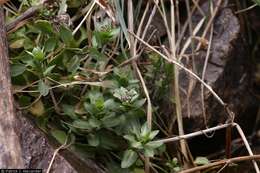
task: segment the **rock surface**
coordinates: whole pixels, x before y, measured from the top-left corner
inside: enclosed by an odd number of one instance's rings
[[[21,150],[18,137],[16,131],[16,118],[14,110],[13,99],[11,89],[11,83],[9,63],[8,49],[6,33],[4,17],[4,9],[0,2],[0,97],[0,154],[0,168],[23,168],[23,162],[21,158]]]
[[[229,8],[220,8],[220,10],[214,21],[214,31],[210,56],[205,75],[205,82],[209,84],[217,93],[229,106],[233,112],[237,115],[236,120],[242,123],[249,117],[243,117],[243,113],[250,103],[250,94],[248,90],[249,84],[250,86],[248,71],[246,70],[248,59],[246,48],[241,35],[240,24],[238,19]],[[182,108],[184,115],[185,129],[189,132],[207,128],[204,126],[213,126],[228,120],[228,116],[225,111],[223,106],[219,104],[212,94],[204,86],[204,94],[206,114],[206,123],[204,122],[202,105],[201,90],[201,84],[197,81],[190,95],[189,101],[187,99],[188,87],[190,78],[183,70],[180,74],[180,86],[187,92],[182,92],[182,102],[183,108]],[[195,56],[195,60],[197,75],[201,77],[202,75],[203,68],[206,55],[206,50],[201,49]],[[194,14],[192,21],[197,23],[202,17],[202,16]],[[202,10],[204,10],[205,14],[209,14],[207,11],[208,4],[206,3],[202,6]],[[188,114],[188,101],[190,105],[190,114]]]
[[[43,172],[47,172],[46,171],[52,158],[54,152],[57,147],[55,149],[43,132],[34,126],[33,122],[29,119],[22,115],[19,115],[19,129],[20,135],[19,133],[22,149],[22,155],[24,162],[25,168],[38,169],[43,169]],[[57,155],[54,162],[52,166],[51,172],[58,173],[103,173],[103,172],[93,161],[89,160],[84,162],[68,151],[63,151]],[[68,158],[65,156],[70,156]]]
[[[248,127],[254,120],[254,114],[245,115],[247,109],[254,101],[253,97],[249,89],[251,86],[249,59],[249,55],[241,27],[241,23],[230,7],[227,0],[223,0],[212,23],[214,28],[210,54],[205,73],[204,80],[207,84],[209,84],[218,95],[229,107],[236,115],[235,121],[243,127]],[[203,109],[201,91],[201,83],[196,80],[193,80],[184,70],[180,70],[179,83],[180,81],[181,102],[184,121],[184,128],[187,133],[192,132],[226,122],[229,118],[224,108],[204,86],[204,95],[206,119],[204,121],[203,113]],[[156,14],[152,22],[148,33],[152,33],[156,27],[157,32],[155,32],[154,38],[150,40],[150,45],[157,45],[156,40],[167,37],[167,35],[162,18]],[[207,52],[207,44],[194,53],[195,72],[201,79]],[[171,119],[174,111],[174,107],[171,102],[165,100],[161,108],[165,115],[166,120]],[[184,54],[187,55],[182,59],[182,63],[191,70],[193,65],[190,46]],[[196,49],[198,42],[209,41],[210,28],[204,40],[200,38],[207,22],[207,20],[204,25],[196,35],[197,37],[194,41]],[[193,30],[203,17],[199,11],[195,11],[191,18],[193,25]],[[210,17],[209,1],[200,1],[200,5],[201,9],[207,17]],[[182,38],[181,39],[180,48],[181,50],[190,35],[188,26]],[[181,27],[180,31],[183,32],[187,16],[182,16]],[[167,39],[163,43],[166,48],[170,46]],[[217,0],[211,1],[215,4],[214,9],[219,1]],[[188,86],[192,79],[193,87]],[[170,22],[170,16],[168,13],[167,18]],[[155,103],[159,100],[154,99]],[[181,14],[186,13],[183,10]]]

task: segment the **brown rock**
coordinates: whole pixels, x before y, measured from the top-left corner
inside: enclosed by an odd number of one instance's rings
[[[244,119],[249,117],[243,117],[242,114],[250,103],[250,94],[248,89],[250,85],[248,71],[246,70],[248,58],[247,53],[240,29],[240,24],[237,17],[233,13],[231,9],[227,8],[220,8],[220,10],[214,21],[214,31],[211,54],[206,71],[205,80],[231,108],[237,116],[236,119],[239,122],[243,122]],[[201,84],[197,81],[195,86],[191,93],[189,101],[190,105],[190,117],[188,117],[187,97],[183,92],[182,95],[183,115],[185,119],[185,129],[189,132],[205,128],[203,117],[201,98]],[[210,92],[204,87],[205,106],[207,118],[207,126],[213,126],[228,121],[228,116],[224,110],[223,106],[219,104]],[[202,75],[203,68],[206,55],[206,50],[200,50],[199,53],[195,57],[195,62],[198,76]],[[180,83],[181,87],[188,91],[188,86],[189,76],[183,70],[180,75]],[[200,19],[199,15],[194,15],[192,21],[198,22]],[[207,2],[202,7],[207,15]]]
[[[31,120],[20,114],[19,117],[19,126],[20,124],[19,132],[22,149],[22,156],[25,164],[25,168],[38,169],[43,169],[43,173],[47,170],[55,150],[58,146],[54,147],[54,146],[49,140],[43,132],[37,128]],[[104,171],[97,166],[94,161],[90,160],[82,160],[75,155],[69,151],[60,151],[55,158],[55,160],[52,166],[51,172],[58,173],[104,173]]]

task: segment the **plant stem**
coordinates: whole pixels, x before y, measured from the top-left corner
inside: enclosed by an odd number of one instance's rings
[[[174,95],[171,97],[175,97],[175,106],[177,119],[178,127],[178,131],[179,135],[184,135],[184,130],[183,125],[182,114],[181,101],[179,89],[179,69],[175,64],[174,66],[174,79],[173,83],[174,89]],[[173,0],[171,0],[171,37],[168,39],[170,39],[171,55],[171,59],[179,60],[178,59],[176,56],[175,33],[175,9]],[[180,140],[180,145],[181,151],[184,157],[183,162],[185,167],[187,168],[188,166],[187,162],[186,162],[189,157],[188,158],[188,153],[185,140],[181,139],[183,140]]]
[[[233,126],[232,124],[224,124],[222,125],[221,125],[214,127],[199,131],[195,132],[180,136],[177,136],[169,138],[163,139],[157,141],[155,142],[166,143],[174,142],[184,139],[188,139],[198,136],[211,132],[215,132],[213,131],[224,129],[232,125]]]
[[[235,163],[240,162],[252,160],[258,160],[260,159],[260,155],[255,155],[251,156],[242,156],[229,159],[224,159],[216,162],[210,163],[206,165],[200,166],[193,168],[182,171],[179,173],[191,173],[200,171],[211,168],[221,166],[227,164]]]
[[[135,60],[133,62],[132,60],[132,65],[140,81],[141,81],[142,87],[146,96],[148,104],[147,105],[147,121],[149,129],[152,129],[152,108],[150,99],[148,90],[145,84],[145,82],[139,69],[137,64]],[[128,29],[132,32],[134,32],[134,28],[133,9],[133,4],[132,0],[128,0]],[[130,55],[131,57],[135,57],[137,55],[136,51],[135,42],[135,38],[132,36],[130,36]],[[145,160],[145,173],[150,173],[150,161],[149,157],[147,157],[143,160]]]

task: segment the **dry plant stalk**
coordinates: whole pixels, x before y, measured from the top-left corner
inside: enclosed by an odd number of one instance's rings
[[[68,134],[63,144],[54,151],[52,158],[47,169],[46,173],[50,173],[51,169],[56,157],[60,150],[66,149],[66,148],[70,147],[70,146],[72,143],[67,144],[69,136],[69,134]]]
[[[204,77],[201,78],[197,76],[194,72],[188,69],[178,61],[176,53],[175,36],[175,29],[176,28],[172,27],[170,32],[167,23],[167,21],[164,16],[162,16],[164,20],[167,30],[168,38],[170,38],[171,55],[169,52],[166,52],[166,56],[145,41],[139,35],[135,35],[133,31],[130,30],[129,33],[133,36],[140,42],[158,54],[163,58],[169,62],[175,64],[175,75],[176,75],[174,80],[175,90],[175,94],[177,93],[178,95],[178,90],[176,90],[176,84],[178,87],[178,69],[176,72],[176,69],[180,68],[187,72],[189,74],[200,82],[202,86],[202,88],[206,87],[213,95],[224,108],[224,109],[228,109],[226,104],[224,102],[214,91],[209,85],[204,82]],[[176,110],[177,116],[180,135],[171,139],[167,139],[159,140],[161,142],[165,142],[163,143],[174,141],[183,141],[183,139],[187,139],[194,136],[205,134],[205,132],[219,130],[219,129],[228,128],[233,126],[237,127],[240,134],[249,153],[252,158],[253,154],[249,145],[245,137],[243,137],[243,131],[239,129],[237,124],[225,124],[221,126],[214,127],[201,132],[200,131],[193,133],[185,135],[184,136],[183,128],[183,126],[181,130],[182,122],[181,112],[178,109],[178,103],[180,106],[180,102],[178,102],[178,98],[175,99],[177,99],[176,104]],[[209,29],[211,28],[211,41],[212,39],[213,28],[212,27],[213,21],[219,9],[220,5],[222,2],[222,0],[219,0],[215,9],[211,11],[212,15],[203,32],[202,37],[204,39]],[[174,17],[174,5],[172,0],[171,2],[171,21],[173,27],[175,22]],[[259,169],[254,160],[253,162],[254,166],[257,173],[259,173]],[[208,56],[205,61],[204,68],[204,74],[205,76],[205,72]],[[185,144],[182,143],[182,152],[186,150],[187,151],[184,147]],[[199,43],[196,48],[197,51],[200,48],[201,44]],[[233,123],[233,119],[229,112],[227,111],[230,117],[232,122],[230,123]],[[159,10],[159,11],[161,15],[165,14],[164,12]],[[197,27],[194,29],[198,29],[201,27],[197,28]],[[208,47],[208,53],[209,51],[210,47],[209,49]]]
[[[239,125],[240,124],[235,123],[231,123],[229,124],[225,124],[210,128],[200,131],[199,131],[181,136],[178,136],[166,139],[159,140],[156,142],[159,142],[166,143],[179,141],[185,139],[189,139],[197,136],[204,135],[207,133],[212,132],[223,129],[228,128],[235,127],[237,130],[242,139],[247,150],[249,154],[249,157],[254,157],[254,155],[252,151],[248,141],[247,140],[243,131]],[[256,171],[256,173],[260,173],[259,168],[255,160],[253,158],[252,161],[254,167]],[[191,170],[193,172],[199,171],[200,169],[201,168],[205,169],[203,167],[194,167],[196,168],[188,169],[187,171]],[[221,164],[227,163],[229,162],[221,162],[224,160],[220,160]],[[212,166],[207,167],[207,165],[205,165],[206,168],[210,168]],[[186,173],[184,170],[182,173]],[[198,168],[199,170],[196,169]]]
[[[222,166],[227,164],[228,165],[232,163],[236,163],[245,161],[254,160],[252,161],[259,160],[260,160],[260,155],[255,155],[251,156],[242,156],[229,159],[224,159],[216,162],[210,163],[206,165],[200,166],[186,170],[179,172],[182,173],[194,173],[200,171],[201,171],[212,168]]]
[[[147,99],[147,121],[149,129],[152,129],[152,106],[150,98],[149,93],[144,80],[141,73],[135,60],[133,62],[132,60],[132,65],[138,77],[141,82],[141,84]],[[132,0],[128,0],[128,27],[129,31],[134,32],[133,9],[133,4]],[[130,36],[130,53],[131,57],[136,57],[137,54],[136,49],[135,42],[135,38],[132,36]],[[145,173],[149,173],[150,171],[150,163],[149,158],[145,158]]]

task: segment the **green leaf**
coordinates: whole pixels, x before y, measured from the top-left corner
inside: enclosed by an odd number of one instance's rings
[[[81,27],[80,30],[80,38],[77,38],[76,45],[79,47],[82,42],[88,38],[88,31],[87,33],[86,29],[83,28],[85,27]]]
[[[102,131],[104,132],[100,133],[99,132],[100,142],[101,140],[100,144],[100,148],[101,146],[102,148],[110,150],[113,149],[113,150],[118,149],[120,144],[119,145],[120,141],[118,141],[118,138],[114,137],[111,133],[107,132]]]
[[[252,0],[259,6],[260,6],[260,0]]]
[[[112,29],[109,34],[112,39],[113,39],[119,35],[120,33],[120,28],[114,28],[116,29]]]
[[[125,37],[128,43],[129,44],[130,44],[128,30],[126,26],[125,19],[124,20],[124,15],[120,6],[120,1],[116,0],[113,2],[115,2],[116,14],[116,15],[118,18],[120,24],[120,28],[121,27]]]
[[[85,130],[89,130],[92,129],[91,124],[90,126],[89,122],[82,120],[76,120],[73,122],[73,126],[77,128]]]
[[[147,142],[149,143],[145,144],[145,148],[146,147],[153,149],[159,148],[159,147],[163,145],[163,143],[162,142],[150,141],[152,142]]]
[[[134,119],[128,123],[128,129],[129,133],[133,133],[137,136],[139,137],[140,135],[140,131],[141,127],[140,122],[136,119]]]
[[[67,115],[73,119],[77,118],[75,112],[74,106],[65,104],[63,104],[62,107],[62,109],[65,115]]]
[[[121,163],[121,167],[123,168],[127,168],[134,164],[136,161],[138,157],[137,153],[135,151],[131,150],[126,150],[124,153],[123,158]]]
[[[89,113],[92,115],[94,115],[97,111],[94,105],[92,104],[90,104],[86,102],[84,104],[84,109]]]
[[[46,76],[50,74],[53,69],[54,69],[56,65],[53,65],[49,67],[44,71],[43,75]]]
[[[67,2],[69,7],[72,8],[77,8],[81,6],[82,4],[82,0],[70,0]],[[84,2],[84,1],[83,0],[83,2]]]
[[[42,61],[43,60],[45,56],[43,50],[38,47],[35,47],[31,53],[32,53],[33,57],[37,60]]]
[[[205,165],[210,163],[210,161],[205,157],[197,157],[194,162],[195,164],[200,165]]]
[[[47,85],[46,84],[43,80],[40,80],[38,84],[38,89],[41,95],[43,96],[47,96],[49,92],[49,86]]]
[[[95,106],[98,110],[103,110],[104,108],[104,100],[102,99],[98,99],[97,101],[96,99]]]
[[[100,48],[105,44],[114,39],[117,35],[119,33],[120,29],[115,29],[117,30],[105,31],[94,31],[94,35],[92,39],[92,43],[94,47],[98,47]]]
[[[29,54],[25,52],[23,52],[19,57],[19,58],[21,61],[22,62],[25,64],[26,64],[26,66],[34,67],[32,66],[34,66],[34,62],[33,55]]]
[[[142,100],[138,100],[134,102],[133,106],[136,108],[140,108],[145,104],[146,100],[147,99],[140,99]]]
[[[97,49],[95,48],[90,48],[89,51],[89,56],[94,59],[100,63],[101,62],[106,62],[107,61],[107,57]]]
[[[103,125],[107,128],[109,128],[117,126],[122,122],[122,119],[117,117],[116,115],[111,113],[111,115],[105,116],[105,117],[101,119]]]
[[[141,149],[143,149],[143,146],[141,142],[137,141],[133,142],[132,141],[131,146],[132,148]]]
[[[19,97],[18,96],[19,104],[19,105],[23,107],[28,106],[31,104],[31,100],[32,98],[28,96],[24,95],[23,95]]]
[[[141,128],[141,136],[144,137],[148,137],[148,136],[150,132],[150,130],[147,123],[146,124],[145,122]]]
[[[80,60],[78,56],[76,55],[72,57],[67,64],[68,65],[66,65],[69,72],[75,73],[78,69],[80,65]]]
[[[135,136],[131,135],[124,135],[123,137],[129,141],[132,142],[136,142]]]
[[[150,140],[154,139],[154,138],[159,132],[159,130],[155,130],[155,131],[150,132],[149,137]]]
[[[38,117],[43,116],[45,112],[44,104],[43,103],[41,99],[39,100],[35,103],[32,105],[31,106],[29,109],[30,113],[35,116]]]
[[[23,74],[26,69],[26,66],[23,64],[12,64],[11,67],[11,76],[13,77],[18,76],[22,74]]]
[[[94,91],[90,91],[88,94],[88,98],[90,99],[90,103],[92,104],[96,104],[96,101],[99,100],[103,100],[103,96],[102,93],[98,92],[100,91],[92,90]]]
[[[57,44],[57,42],[56,38],[52,37],[50,38],[45,42],[44,47],[45,52],[52,52],[55,48]]]
[[[136,168],[134,169],[134,173],[145,173],[144,169]]]
[[[99,129],[101,125],[101,122],[98,120],[94,118],[90,118],[92,119],[88,119],[90,120],[88,121],[90,126],[93,128],[95,128]]]
[[[149,157],[153,157],[154,155],[154,149],[150,148],[148,148],[148,147],[144,149],[144,156]]]
[[[44,33],[51,34],[53,33],[53,29],[50,22],[46,20],[38,20],[36,21],[34,26],[40,30],[40,31]]]
[[[33,69],[37,72],[41,74],[43,74],[44,69],[43,71],[43,65],[41,61],[36,60],[36,62],[34,59],[32,66]]]
[[[87,138],[88,140],[88,144],[91,146],[96,147],[100,144],[100,140],[98,135],[96,134],[89,134]]]
[[[15,49],[23,48],[24,46],[25,39],[19,39],[15,41],[10,44],[10,48]]]
[[[175,156],[172,160],[172,164],[175,166],[179,165],[178,164],[178,160]]]
[[[109,99],[105,101],[104,104],[104,108],[107,110],[116,110],[117,109],[119,105],[112,99]]]
[[[62,40],[67,46],[71,46],[73,44],[74,40],[72,33],[72,31],[64,26],[61,26],[60,31],[60,36]]]
[[[96,48],[100,45],[99,44],[96,36],[93,36],[92,39],[92,46]]]
[[[59,143],[64,144],[66,140],[67,136],[67,135],[64,131],[58,130],[52,130],[51,133],[54,138],[55,136],[55,138]]]

